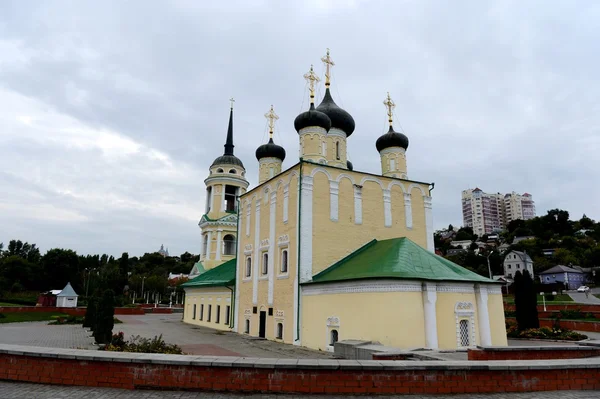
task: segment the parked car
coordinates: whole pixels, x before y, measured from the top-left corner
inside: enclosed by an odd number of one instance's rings
[[[585,292],[589,291],[589,287],[585,286],[581,286],[576,290],[579,292]]]

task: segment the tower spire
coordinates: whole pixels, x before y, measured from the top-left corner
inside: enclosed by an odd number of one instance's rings
[[[395,104],[391,98],[390,94],[388,91],[387,96],[387,97],[383,102],[387,110],[388,120],[391,129],[393,122],[393,109],[395,108]]]
[[[331,71],[330,72],[331,67],[335,65],[333,61],[330,56],[330,51],[328,47],[327,50],[326,56],[322,57],[321,60],[325,65],[326,69],[325,76],[326,77],[325,84],[326,88],[330,87],[330,83]]]
[[[314,105],[315,89],[315,84],[319,82],[320,78],[315,74],[313,69],[313,65],[311,65],[310,70],[309,72],[303,75],[305,79],[308,83],[309,85],[310,97],[310,103]]]
[[[273,136],[275,121],[279,119],[278,115],[274,112],[274,109],[272,104],[270,110],[270,111],[264,115],[269,121],[269,136],[271,141],[273,137]]]
[[[230,114],[227,135],[226,142],[224,146],[225,148],[224,155],[234,155],[233,132],[233,105],[235,101],[233,97],[230,100]]]

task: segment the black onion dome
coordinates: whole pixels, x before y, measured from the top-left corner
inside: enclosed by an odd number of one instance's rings
[[[269,142],[258,147],[256,151],[256,157],[259,161],[263,158],[272,157],[280,159],[282,162],[285,158],[286,154],[285,148],[275,144],[272,138],[270,138]]]
[[[227,164],[225,165],[235,165],[244,168],[244,166],[241,160],[234,155],[222,155],[215,159],[211,166]]]
[[[326,114],[315,109],[314,104],[311,103],[309,110],[300,114],[296,117],[294,122],[294,126],[297,132],[300,132],[301,129],[308,127],[315,126],[323,128],[328,132],[331,127],[332,123],[330,119]]]
[[[353,164],[349,161],[347,161],[347,168],[349,171],[353,171]]]
[[[346,133],[347,137],[351,135],[355,129],[355,122],[353,118],[349,113],[338,106],[334,101],[331,96],[329,88],[327,88],[325,95],[322,101],[316,109],[316,110],[324,113],[331,119],[331,126],[340,129]]]
[[[391,125],[388,132],[378,138],[376,142],[376,147],[379,153],[386,148],[395,147],[400,147],[406,150],[409,144],[409,140],[407,136],[401,133],[395,132]]]

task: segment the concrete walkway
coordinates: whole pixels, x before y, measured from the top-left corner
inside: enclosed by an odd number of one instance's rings
[[[154,391],[144,390],[134,391],[106,388],[73,387],[19,383],[0,382],[0,398],[23,399],[64,399],[68,398],[105,399],[197,399],[250,398],[280,398],[291,399],[301,395],[268,395],[256,394],[248,395],[225,393],[190,392],[172,391]],[[600,391],[556,391],[552,392],[512,393],[488,394],[427,395],[393,396],[379,396],[379,398],[442,399],[558,399],[587,399],[600,397]],[[354,396],[350,395],[336,396],[311,395],[307,397],[315,399],[337,399],[360,398],[371,398],[374,396]]]
[[[582,304],[595,304],[600,305],[600,300],[596,297],[590,292],[589,291],[587,298],[585,293],[582,293],[574,291],[575,292],[568,292],[568,295],[572,298],[574,302]]]

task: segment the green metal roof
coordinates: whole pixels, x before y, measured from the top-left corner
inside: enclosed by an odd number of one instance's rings
[[[444,258],[434,254],[408,239],[403,237],[379,241],[373,240],[349,255],[313,277],[312,281],[307,284],[362,279],[389,278],[446,281],[457,281],[494,283],[494,281],[470,271]]]
[[[235,282],[236,260],[235,258],[207,271],[182,285],[185,288],[195,288],[219,286],[232,286]]]

